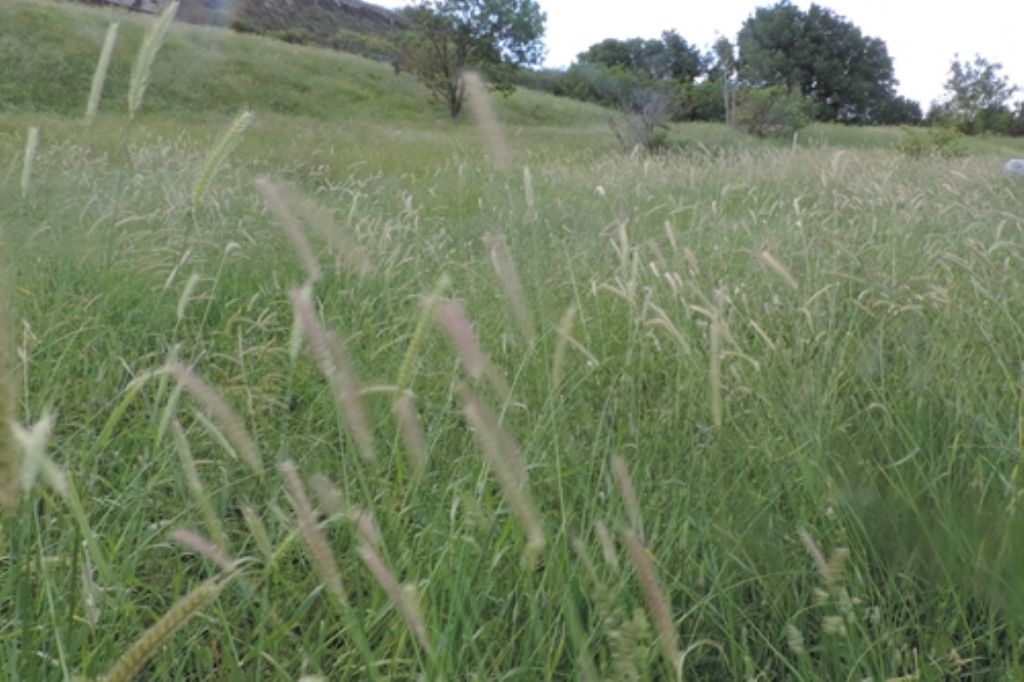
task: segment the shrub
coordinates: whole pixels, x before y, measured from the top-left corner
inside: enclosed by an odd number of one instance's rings
[[[909,158],[918,159],[936,156],[944,159],[959,158],[966,156],[967,152],[962,133],[955,127],[945,126],[925,130],[902,127],[903,137],[897,145],[897,150]]]
[[[624,149],[629,152],[639,147],[650,153],[656,153],[664,150],[668,142],[668,123],[679,104],[670,94],[653,90],[638,90],[631,93],[629,98],[619,106],[623,116],[620,122],[610,118],[609,125]]]
[[[759,137],[773,137],[782,138],[789,137],[810,123],[810,103],[801,95],[792,93],[779,85],[765,88],[749,88],[741,91],[736,112],[737,123],[742,130]]]
[[[725,121],[725,108],[721,81],[708,79],[698,83],[685,84],[679,88],[679,96],[681,103],[678,114],[673,120],[682,121]]]

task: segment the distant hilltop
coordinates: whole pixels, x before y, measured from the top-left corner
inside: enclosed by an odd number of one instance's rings
[[[245,32],[272,34],[288,39],[287,33],[296,37],[292,42],[308,42],[329,46],[339,32],[383,35],[407,28],[409,23],[400,13],[360,0],[230,0],[182,0],[177,18],[185,22],[226,27]],[[167,2],[160,0],[77,0],[86,4],[119,6],[131,10],[147,13],[156,13]]]

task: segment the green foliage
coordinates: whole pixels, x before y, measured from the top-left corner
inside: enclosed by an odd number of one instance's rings
[[[399,53],[399,49],[396,42],[390,38],[358,31],[354,31],[346,29],[338,29],[328,41],[329,47],[343,51],[382,61],[396,60]]]
[[[946,159],[961,158],[965,157],[968,152],[961,132],[953,127],[935,127],[924,129],[904,127],[902,131],[902,137],[897,146],[898,151],[909,158],[914,159],[919,159],[933,156]]]
[[[1007,134],[1017,137],[1018,136],[1024,136],[1024,101],[1018,102],[1007,130]]]
[[[602,66],[610,70],[622,70],[632,75],[641,83],[671,81],[680,85],[693,82],[704,70],[704,60],[700,52],[674,31],[664,31],[660,39],[648,39],[636,38],[627,40],[607,39],[592,46],[578,55],[576,63]]]
[[[1008,102],[1018,88],[1010,83],[1006,76],[1001,75],[1002,64],[990,62],[977,54],[972,62],[958,60],[958,54],[951,63],[949,76],[945,85],[949,98],[939,105],[936,117],[954,125],[967,134],[987,132],[1005,134],[1009,132],[1013,117]]]
[[[773,6],[759,8],[745,22],[738,36],[738,44],[741,57],[740,77],[753,86],[779,85],[798,90],[815,103],[814,115],[817,119],[851,123],[871,123],[890,122],[884,114],[894,98],[895,77],[892,61],[883,40],[866,36],[852,23],[828,9],[812,3],[806,12],[785,0]]]
[[[758,137],[788,138],[811,122],[810,114],[811,104],[800,94],[791,92],[781,86],[772,86],[764,88],[745,88],[739,93],[736,114],[736,122],[740,129]]]
[[[479,69],[487,75],[493,87],[507,91],[514,87],[512,77],[516,67],[538,63],[543,53],[543,36],[546,17],[535,0],[425,0],[420,4],[406,9],[405,16],[414,26],[404,37],[400,66],[414,74],[434,96],[444,102],[452,118],[458,117],[462,110],[465,94],[460,74],[467,69]]]
[[[618,155],[597,108],[528,92],[497,103],[515,124],[512,170],[494,169],[469,126],[442,125],[422,111],[422,90],[382,65],[271,41],[175,25],[154,66],[145,109],[122,156],[124,107],[80,125],[90,73],[111,14],[93,9],[8,0],[0,3],[0,34],[38,65],[59,49],[90,55],[79,90],[54,95],[46,82],[35,86],[47,109],[33,110],[26,96],[0,118],[0,209],[2,297],[13,348],[0,379],[15,395],[0,404],[0,416],[46,425],[49,408],[59,414],[43,474],[64,474],[74,496],[36,485],[15,501],[0,481],[0,503],[15,513],[0,520],[0,676],[14,680],[95,679],[106,671],[154,680],[652,679],[1021,679],[1024,650],[1024,529],[1020,435],[1023,284],[1018,257],[1020,196],[1000,176],[1001,162],[1024,142],[993,138],[963,140],[974,156],[957,163],[894,163],[894,151],[854,149],[892,137],[894,130],[815,125],[821,148],[782,148],[708,124],[679,126],[674,132],[709,143],[685,155]],[[296,116],[260,112],[206,193],[206,210],[188,214],[195,172],[232,116],[204,76],[229,96],[260,102],[295,91]],[[266,459],[295,457],[297,467],[257,475],[223,445],[232,435],[207,426],[209,404],[180,394],[163,369],[177,360],[191,367],[231,409]],[[535,566],[517,562],[527,542],[476,443],[482,434],[517,464],[517,483],[530,492],[548,545]],[[324,276],[309,292],[310,317],[334,332],[320,347],[292,345],[292,291],[308,277],[288,242],[303,235]],[[344,364],[379,445],[375,461],[361,459],[333,395]],[[501,233],[537,337],[522,343],[486,234]],[[281,195],[300,224],[286,237],[254,194],[254,178],[270,174],[292,183]],[[429,295],[444,276],[469,323],[451,340],[434,324]],[[399,387],[429,457],[413,475],[393,406]],[[225,75],[188,71],[198,95],[172,101],[180,71],[220,53]],[[21,199],[19,164],[29,126],[42,129],[27,200]],[[494,409],[485,433],[468,426],[455,387]],[[684,651],[674,675],[657,657],[666,624]],[[8,7],[46,7],[44,24],[29,32]],[[111,85],[123,93],[132,49],[112,59]],[[325,588],[331,562],[350,607],[340,609]],[[67,39],[28,51],[46,26],[60,26]],[[449,341],[494,370],[476,379]],[[378,99],[370,106],[341,99],[331,81]],[[644,546],[624,552],[629,525],[643,518]],[[625,495],[611,455],[627,461],[634,494]],[[288,88],[245,77],[249,70],[290,78]],[[137,44],[143,22],[125,15],[123,37]],[[0,64],[4,78],[29,81],[14,60]],[[657,586],[666,620],[644,609]],[[181,544],[182,528],[219,545]],[[431,646],[417,646],[414,617]]]
[[[572,65],[554,85],[554,94],[570,97],[578,100],[592,102],[611,107],[617,107],[629,98],[632,92],[640,90],[641,86],[637,78],[625,69],[609,67],[597,64],[582,63]]]
[[[680,105],[675,120],[684,121],[725,121],[725,99],[723,95],[723,86],[721,81],[708,79],[701,82],[682,86],[678,91]]]

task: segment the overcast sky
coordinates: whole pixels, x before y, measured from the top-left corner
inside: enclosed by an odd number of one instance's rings
[[[825,0],[818,2],[850,20],[866,34],[884,40],[893,59],[900,93],[920,102],[925,111],[932,100],[941,97],[953,54],[959,52],[962,60],[978,54],[1004,65],[1003,73],[1014,83],[1024,86],[1024,0],[980,0],[962,1],[938,0]],[[546,45],[548,50],[547,66],[567,67],[579,52],[606,38],[658,37],[663,30],[674,29],[688,41],[702,49],[709,47],[719,34],[734,39],[744,21],[756,7],[774,4],[774,0],[538,0],[547,15]],[[370,0],[387,7],[410,5],[408,0]],[[807,9],[811,2],[800,0],[793,3]]]

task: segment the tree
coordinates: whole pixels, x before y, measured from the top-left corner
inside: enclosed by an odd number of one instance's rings
[[[649,39],[635,38],[626,40],[608,39],[594,45],[577,57],[577,63],[602,66],[611,69],[620,69],[630,73],[641,82],[647,83],[673,81],[680,84],[692,83],[704,70],[704,61],[699,51],[674,31],[664,31],[659,39]]]
[[[452,117],[457,118],[461,112],[465,95],[461,74],[466,68],[476,68],[486,73],[495,87],[506,90],[513,89],[511,74],[519,66],[539,63],[544,54],[543,37],[546,17],[535,0],[423,0],[420,4],[406,9],[405,15],[415,27],[406,36],[400,66],[410,71],[446,104]]]
[[[759,87],[779,85],[801,93],[814,103],[816,118],[849,123],[878,123],[881,113],[891,107],[896,83],[892,61],[883,40],[866,36],[855,25],[828,9],[812,3],[806,13],[786,0],[773,6],[759,8],[745,22],[739,34],[740,76],[749,83]]]
[[[944,86],[949,95],[947,100],[939,105],[938,109],[945,118],[966,133],[985,132],[1006,132],[1011,123],[1013,115],[1009,107],[1009,101],[1018,89],[1011,85],[1007,77],[1000,75],[1002,64],[992,63],[977,54],[972,62],[959,61],[959,55],[955,55],[951,64],[949,77]]]
[[[722,36],[714,43],[713,50],[716,61],[715,65],[709,74],[710,80],[716,75],[721,82],[725,124],[730,126],[734,124],[735,92],[736,88],[733,80],[736,73],[736,62],[734,46],[728,38]]]

